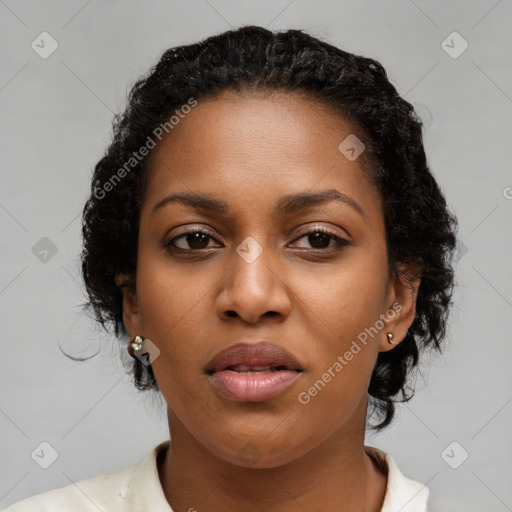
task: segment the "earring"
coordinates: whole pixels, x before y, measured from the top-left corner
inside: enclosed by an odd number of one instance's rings
[[[389,343],[393,345],[397,345],[397,342],[394,342],[393,339],[393,334],[391,333],[387,333],[388,341]]]
[[[135,353],[135,351],[141,350],[144,339],[137,335],[134,340],[129,343],[127,349],[129,353],[132,358],[136,358]]]

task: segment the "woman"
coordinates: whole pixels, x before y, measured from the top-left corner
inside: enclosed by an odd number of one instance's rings
[[[421,352],[442,347],[453,285],[452,255],[455,247],[456,220],[428,167],[422,142],[421,123],[410,104],[399,96],[379,62],[345,52],[296,29],[276,33],[250,25],[165,52],[156,66],[131,89],[127,110],[115,120],[113,142],[95,168],[90,197],[84,208],[82,268],[90,306],[100,323],[129,338],[127,348],[133,358],[133,377],[136,388],[159,390],[167,402],[170,440],[155,447],[140,464],[56,489],[20,501],[6,510],[207,511],[233,510],[285,512],[299,510],[390,512],[426,512],[429,488],[402,475],[390,454],[364,444],[365,428],[382,429],[393,422],[395,401],[410,399],[406,392]]]

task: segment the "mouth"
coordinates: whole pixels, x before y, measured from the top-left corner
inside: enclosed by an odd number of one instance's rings
[[[270,365],[261,366],[263,365],[247,365],[238,364],[240,365],[230,366],[223,370],[228,370],[233,371],[238,373],[249,374],[274,373],[272,372],[291,370],[285,366],[281,365],[272,366]]]
[[[211,382],[223,397],[236,401],[243,402],[262,402],[267,401],[278,396],[287,388],[301,375],[301,371],[295,370],[279,369],[279,367],[256,370],[253,368],[243,371],[239,371],[228,369],[215,372],[211,375]]]
[[[210,363],[206,370],[215,389],[225,398],[241,402],[261,402],[269,400],[278,396],[294,383],[303,371],[302,367],[292,355],[283,348],[268,342],[261,342],[254,344],[240,343],[232,346],[219,353]]]

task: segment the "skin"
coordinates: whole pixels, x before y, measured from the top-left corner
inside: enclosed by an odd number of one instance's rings
[[[123,289],[124,322],[129,334],[148,338],[161,350],[152,367],[167,405],[171,444],[158,468],[164,493],[174,511],[200,510],[223,511],[380,511],[388,479],[363,450],[368,385],[379,352],[393,349],[385,334],[390,331],[399,343],[413,322],[419,280],[415,264],[399,265],[412,279],[410,283],[388,275],[382,198],[362,170],[362,157],[350,162],[337,146],[356,129],[322,104],[293,93],[247,93],[240,95],[224,92],[214,98],[202,100],[151,152],[148,184],[141,212],[135,292]],[[241,340],[267,339],[291,351],[305,371],[279,396],[265,402],[243,403],[230,400],[217,393],[204,369],[215,353]],[[402,309],[398,312],[306,406],[298,401],[299,392],[306,391],[348,350],[358,334],[374,324],[397,301]],[[275,206],[280,197],[297,192],[315,192],[333,188],[353,198],[364,210],[364,217],[346,203],[332,201],[284,216],[277,216]],[[207,194],[229,204],[230,213],[221,214],[197,210],[175,201],[151,214],[155,203],[177,191]],[[163,245],[187,230],[205,232],[211,236],[193,246],[183,236],[173,242],[187,254]],[[250,264],[235,251],[250,236],[263,250]],[[336,250],[336,240],[328,237],[319,243],[307,236],[320,226],[350,242]],[[126,277],[117,275],[118,285]]]

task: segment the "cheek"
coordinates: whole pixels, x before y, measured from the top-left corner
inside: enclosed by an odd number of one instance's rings
[[[310,275],[301,284],[301,288],[296,292],[302,297],[299,316],[305,319],[302,326],[314,346],[309,352],[311,359],[310,370],[303,381],[298,399],[303,406],[316,410],[326,407],[339,412],[337,422],[344,415],[351,412],[365,395],[378,353],[379,329],[383,327],[379,321],[382,311],[385,286],[385,277],[378,263],[362,256],[338,267],[330,276]]]
[[[219,280],[220,276],[191,265],[175,264],[165,253],[151,253],[142,251],[139,256],[139,260],[137,280],[138,294],[140,300],[142,317],[147,331],[155,336],[164,340],[176,329],[180,329],[192,322],[202,307],[208,293],[215,281]]]
[[[333,334],[328,340],[316,340],[317,348],[314,361],[310,366],[309,372],[304,374],[300,386],[296,391],[295,396],[303,422],[314,427],[316,439],[326,437],[336,429],[348,423],[357,410],[366,409],[363,403],[366,399],[369,383],[378,353],[377,337],[372,339],[366,335],[367,315],[353,305],[348,310],[331,318],[330,330],[338,333],[337,337]],[[324,317],[324,321],[330,320]]]
[[[212,296],[224,274],[221,269],[201,263],[196,266],[192,264],[176,264],[166,255],[140,252],[137,280],[139,302],[141,306],[141,314],[145,334],[160,348],[160,355],[153,365],[153,370],[159,386],[169,405],[185,412],[191,399],[190,393],[202,384],[202,371],[211,353],[211,346],[215,339],[219,321],[216,316]]]
[[[302,310],[302,314],[321,328],[321,332],[326,336],[327,345],[334,350],[342,350],[345,344],[376,323],[384,305],[386,281],[383,265],[362,251],[355,251],[338,265],[334,266],[331,272],[326,272],[323,268],[303,273],[292,280],[299,284],[293,288],[298,297],[297,304]]]

